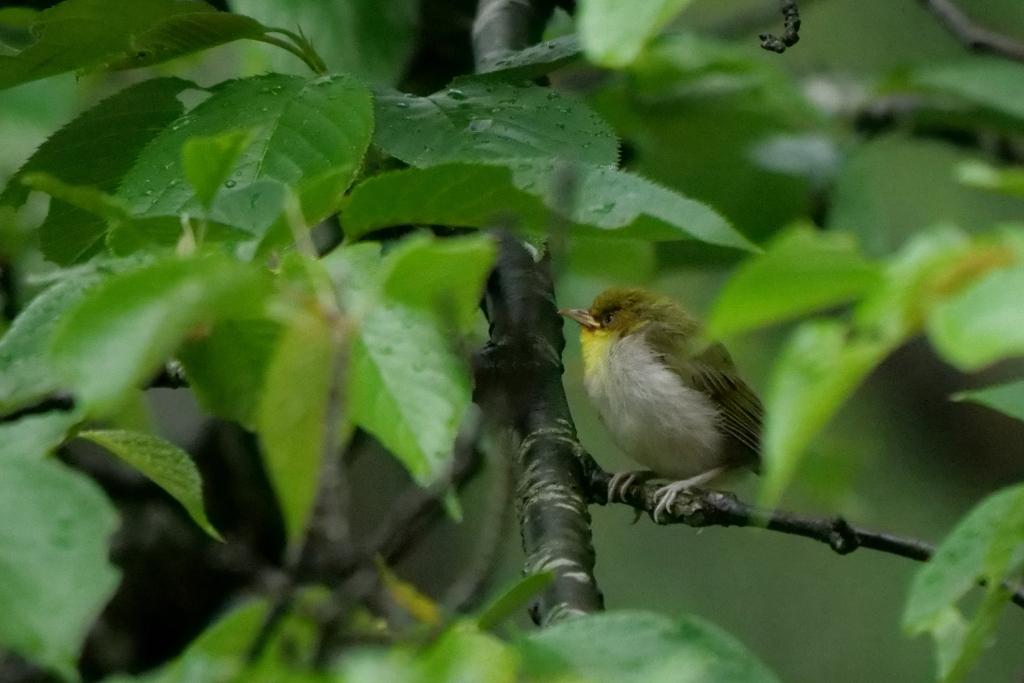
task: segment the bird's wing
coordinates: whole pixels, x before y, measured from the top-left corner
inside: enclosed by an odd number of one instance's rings
[[[755,453],[759,454],[763,408],[760,399],[739,375],[726,349],[717,342],[691,358],[685,364],[681,362],[673,363],[674,369],[692,387],[708,395],[719,409],[723,430]]]

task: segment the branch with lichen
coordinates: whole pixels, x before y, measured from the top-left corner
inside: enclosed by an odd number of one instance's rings
[[[535,622],[544,626],[567,617],[603,609],[603,599],[593,574],[595,557],[585,490],[588,470],[596,466],[578,442],[561,381],[564,341],[561,318],[557,315],[549,260],[535,261],[523,245],[507,233],[498,232],[499,254],[488,285],[484,307],[490,323],[490,342],[475,358],[476,399],[488,416],[496,416],[513,428],[520,440],[517,458],[517,508],[526,559],[525,572],[552,571],[555,577],[530,608]],[[558,3],[554,0],[480,0],[473,28],[473,45],[477,71],[485,71],[490,64],[539,40],[542,27]]]
[[[507,233],[498,233],[499,251],[496,266],[488,284],[485,305],[491,328],[491,340],[475,359],[476,399],[487,414],[511,426],[520,439],[516,463],[517,484],[516,498],[523,545],[526,556],[525,572],[553,571],[555,578],[530,609],[532,617],[542,627],[564,618],[603,609],[603,599],[593,575],[595,557],[586,495],[587,473],[597,466],[579,444],[562,385],[561,355],[564,345],[561,319],[556,313],[549,260],[536,261],[520,242]]]

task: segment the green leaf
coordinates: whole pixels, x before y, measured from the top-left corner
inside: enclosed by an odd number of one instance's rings
[[[139,471],[162,488],[182,505],[196,524],[212,537],[219,540],[223,539],[207,518],[204,507],[201,476],[189,454],[177,446],[153,435],[137,432],[118,430],[86,430],[77,435],[100,445]]]
[[[408,169],[381,174],[355,187],[344,207],[342,220],[346,235],[351,241],[383,227],[411,224],[436,224],[488,228],[507,215],[513,217],[518,225],[532,232],[545,234],[553,228],[552,210],[571,222],[572,235],[621,239],[669,240],[692,239],[739,249],[753,249],[752,245],[711,208],[627,172],[592,166],[563,167],[547,162],[517,163],[511,167],[483,165],[447,165],[426,169]],[[558,190],[559,180],[575,172],[575,202],[568,208]]]
[[[1018,266],[993,270],[976,282],[966,287],[959,295],[937,304],[927,323],[929,337],[943,357],[961,369],[976,370],[1003,358],[1024,354],[1024,309],[1021,305],[1020,294],[1024,289],[1024,266]]]
[[[991,268],[1006,265],[1014,258],[1011,248],[971,240],[959,229],[944,226],[937,229],[919,232],[886,264],[880,284],[865,296],[855,310],[855,323],[858,328],[872,331],[883,338],[897,341],[907,339],[919,333],[936,305]]]
[[[251,663],[247,661],[247,653],[267,617],[269,606],[265,600],[251,601],[235,607],[199,634],[178,657],[150,679],[145,679],[151,683],[192,683],[220,681],[273,681],[277,683],[318,683],[324,680],[323,675],[310,673],[294,666],[295,659],[309,657],[317,634],[317,627],[310,616],[323,599],[318,590],[313,589],[299,594],[297,609],[291,610],[282,618],[259,660]]]
[[[240,156],[233,174],[222,184],[226,188],[243,189],[269,180],[292,188],[299,196],[306,219],[312,224],[337,210],[342,197],[357,172],[369,142],[373,121],[370,93],[352,78],[344,75],[325,76],[311,80],[276,74],[231,81],[216,87],[212,96],[158,135],[140,156],[121,184],[117,195],[126,201],[132,213],[144,216],[174,215],[184,212],[197,215],[203,207],[192,186],[185,181],[181,151],[187,139],[198,136],[214,136],[237,130],[252,130],[252,142]],[[209,217],[257,233],[253,226],[266,225],[265,207],[256,196],[249,196],[249,206],[235,207],[230,217],[219,212],[216,202]]]
[[[146,218],[136,218],[110,223],[110,229],[106,236],[106,243],[110,252],[116,256],[127,256],[149,252],[165,253],[176,252],[180,246],[198,239],[197,234],[202,234],[202,245],[219,244],[230,246],[253,241],[253,235],[249,232],[214,221],[184,221],[178,216],[156,216]],[[271,220],[275,219],[278,214],[271,214]],[[186,241],[186,235],[191,236]]]
[[[627,72],[590,97],[591,104],[612,123],[618,133],[630,141],[629,169],[658,183],[711,206],[750,239],[760,244],[780,229],[806,217],[815,188],[831,187],[831,177],[843,156],[826,135],[822,119],[777,60],[758,58],[749,45],[709,39],[705,36],[672,32],[658,37],[641,54]],[[657,245],[660,264],[667,269],[700,264],[734,263],[741,255],[691,243]]]
[[[961,401],[965,400],[974,402],[1002,412],[1019,420],[1024,420],[1024,381],[1019,381],[1002,385],[992,386],[976,390],[961,392],[953,396],[953,400]]]
[[[72,186],[47,173],[41,172],[32,172],[24,175],[21,180],[23,184],[32,189],[49,194],[51,198],[63,201],[75,208],[100,217],[108,221],[128,220],[129,216],[125,207],[118,199],[94,187],[78,186]]]
[[[280,341],[283,329],[280,323],[265,319],[222,321],[215,324],[208,334],[198,339],[188,340],[179,351],[178,358],[184,366],[190,387],[204,410],[210,413],[239,423],[248,429],[255,430],[256,406],[263,387],[268,367]]]
[[[0,458],[16,458],[41,459],[49,455],[65,440],[68,430],[81,420],[81,416],[75,411],[52,411],[47,414],[26,416],[16,421],[0,424]]]
[[[805,455],[807,446],[869,372],[899,345],[920,332],[926,320],[933,331],[938,326],[933,322],[961,290],[972,291],[971,284],[981,278],[981,284],[994,275],[1015,257],[1011,246],[984,240],[970,240],[956,229],[941,229],[918,234],[885,267],[875,285],[869,289],[854,311],[854,324],[850,326],[834,321],[811,322],[798,328],[776,366],[768,395],[763,455],[767,470],[762,489],[763,503],[774,505]]]
[[[610,68],[624,68],[635,60],[647,42],[688,5],[691,0],[651,0],[636,4],[618,2],[614,0],[580,0],[577,21],[583,47],[589,59],[595,64]]]
[[[490,272],[496,253],[495,245],[490,238],[481,236],[441,239],[408,239],[388,255],[386,272],[382,275],[384,295],[407,306],[434,312],[440,319],[452,321],[457,328],[465,330],[471,326],[479,313],[484,284]]]
[[[468,369],[451,347],[447,336],[427,314],[396,305],[382,304],[371,309],[361,321],[352,349],[349,392],[353,422],[373,434],[404,463],[415,481],[422,485],[429,483],[442,473],[449,461],[461,418],[470,402],[471,388]]]
[[[375,109],[378,126],[372,141],[387,153],[412,166],[423,167],[459,162],[487,162],[514,159],[566,159],[599,166],[614,166],[618,158],[618,142],[612,128],[585,104],[547,88],[461,78],[452,82],[450,87],[427,97],[420,97],[380,88],[375,91]]]
[[[174,78],[156,78],[128,87],[87,110],[47,139],[18,171],[0,196],[0,204],[22,205],[31,189],[19,181],[28,173],[45,172],[73,186],[88,186],[100,191],[111,193],[145,147],[157,133],[182,113],[184,107],[177,97],[184,89],[197,86],[187,81]],[[67,265],[83,261],[101,251],[107,222],[61,201],[52,199],[46,221],[39,229],[44,255],[56,264]]]
[[[1007,575],[1019,571],[1024,562],[1024,486],[1018,485],[992,494],[973,509],[944,540],[930,561],[919,570],[914,579],[904,612],[903,627],[910,636],[930,631],[936,642],[940,679],[945,683],[955,683],[963,680],[989,643],[1002,613],[1012,594],[1001,585]],[[982,578],[987,582],[985,596],[969,622],[965,623],[955,604]]]
[[[879,280],[880,268],[864,259],[851,236],[835,233],[824,233],[804,227],[798,227],[777,238],[762,254],[753,258],[741,266],[722,289],[708,322],[708,333],[715,338],[794,318],[814,311],[844,303],[862,294]]]
[[[451,626],[419,656],[417,663],[424,681],[440,682],[511,683],[518,681],[519,657],[515,649],[496,637],[480,632],[472,622],[464,621]]]
[[[210,6],[201,2],[182,3],[171,0],[137,0],[127,3],[122,0],[66,0],[37,14],[30,31],[39,39],[13,56],[0,56],[0,89],[72,70],[83,70],[100,67],[123,68],[146,65],[239,38],[238,27],[244,23],[252,28],[243,18],[226,19]],[[183,15],[189,15],[190,21],[184,22]]]
[[[19,182],[20,178],[31,172],[45,172],[58,178],[70,185],[84,185],[110,192],[115,190],[120,179],[144,147],[162,128],[181,115],[185,106],[176,98],[184,89],[197,87],[191,82],[176,78],[155,78],[130,86],[107,98],[79,115],[48,138],[32,155],[11,180],[0,197],[0,203],[20,206],[28,196],[29,188]]]
[[[658,614],[635,611],[620,611],[588,615],[564,621],[532,634],[521,643],[525,672],[536,677],[574,676],[600,683],[776,683],[778,679],[737,640],[714,626],[691,616],[674,619]]]
[[[134,219],[128,212],[123,202],[116,197],[91,187],[68,185],[46,173],[35,172],[24,175],[23,184],[51,195],[51,208],[47,219],[55,225],[63,225],[66,220],[73,224],[72,234],[55,234],[51,231],[44,231],[39,242],[52,261],[73,263],[93,254],[104,240],[115,255],[127,256],[156,246],[175,247],[182,238],[184,228],[180,219],[172,216]],[[203,236],[208,241],[238,241],[252,238],[249,234],[230,227],[208,222]]]
[[[796,330],[776,363],[767,393],[762,455],[765,469],[760,495],[761,503],[769,508],[776,505],[805,455],[812,440],[830,420],[853,391],[895,346],[894,342],[870,335],[854,336],[847,325],[832,320],[806,322]]]
[[[910,83],[941,94],[955,96],[967,101],[1019,119],[1024,117],[1024,65],[993,57],[974,57],[952,63],[926,66],[917,69],[910,74]]]
[[[1019,167],[999,168],[978,160],[964,161],[957,167],[956,172],[958,180],[966,186],[1024,198],[1024,169]]]
[[[846,157],[835,183],[834,196],[827,225],[829,231],[844,231],[856,235],[866,255],[877,257],[892,254],[915,238],[917,234],[937,224],[944,225],[954,224],[971,234],[987,234],[994,223],[1016,220],[1024,213],[1024,199],[980,192],[957,181],[956,172],[960,164],[971,159],[973,155],[959,148],[933,140],[886,135],[852,148]]]
[[[984,572],[989,583],[988,590],[991,591],[998,586],[1007,575],[1017,573],[1024,564],[1024,487],[1019,492],[1016,501],[1010,507],[1009,511],[996,521],[992,542],[985,557]]]
[[[395,83],[402,75],[411,57],[417,24],[417,5],[415,0],[262,0],[232,0],[229,4],[235,12],[253,17],[268,26],[277,26],[300,31],[317,49],[331,71],[348,73],[368,82]],[[297,64],[292,57],[276,52],[270,56],[271,70],[284,70]]]
[[[261,312],[270,287],[269,275],[261,269],[243,264],[218,254],[193,258],[168,257],[127,273],[113,276],[97,287],[65,314],[53,336],[50,346],[50,357],[66,378],[80,405],[91,415],[101,414],[117,405],[127,394],[144,383],[179,346],[192,326],[220,319],[253,317]]]
[[[916,572],[908,597],[903,616],[903,629],[911,636],[931,630],[941,623],[946,609],[954,605],[982,578],[986,577],[986,559],[996,539],[1001,520],[1019,515],[1024,502],[1024,486],[1018,485],[997,492],[987,497],[967,514],[943,541],[931,559]],[[1024,553],[1018,552],[1017,565],[1024,560]]]
[[[212,136],[198,136],[187,139],[182,148],[182,168],[185,176],[203,206],[208,208],[213,199],[229,176],[239,158],[251,142],[252,136],[251,132],[246,130],[232,130]]]
[[[943,683],[959,683],[968,675],[984,651],[988,647],[1011,594],[997,585],[988,589],[982,602],[975,612],[970,622],[964,626],[963,630],[955,629],[949,636],[936,634],[935,638],[938,651],[939,674]]]
[[[332,384],[341,381],[336,377],[335,348],[330,329],[325,319],[312,314],[297,315],[284,331],[268,368],[257,410],[256,425],[260,436],[264,462],[284,518],[287,538],[291,545],[301,541],[314,505],[328,430],[341,430],[341,424],[326,424]]]
[[[578,61],[581,55],[581,49],[577,35],[567,35],[533,45],[487,65],[482,71],[472,78],[476,80],[487,81],[500,80],[514,83],[534,80]]]
[[[40,398],[49,393],[63,388],[61,378],[54,370],[45,353],[50,338],[59,321],[86,296],[88,292],[103,279],[103,275],[96,272],[87,272],[53,285],[34,298],[31,302],[18,316],[0,340],[0,412],[8,412]]]
[[[113,507],[97,485],[83,474],[73,471],[53,460],[0,457],[0,629],[0,644],[69,679],[77,677],[75,664],[89,627],[113,592],[119,580],[119,573],[108,561],[108,543],[118,521]]]
[[[387,649],[353,648],[345,652],[338,663],[337,669],[345,683],[378,683],[385,680],[391,683],[424,683],[422,676],[416,665],[416,661],[412,653],[396,648]]]
[[[501,595],[482,610],[476,621],[480,629],[485,630],[493,627],[509,618],[520,609],[533,597],[541,592],[553,581],[555,574],[551,571],[546,571],[533,574],[529,574],[518,581]]]
[[[262,24],[247,16],[223,12],[195,11],[190,13],[173,15],[163,18],[150,29],[132,36],[130,50],[106,60],[101,67],[111,70],[123,70],[151,66],[185,55],[197,52],[241,39],[260,39],[268,31]]]
[[[447,330],[442,321],[424,311],[404,306],[381,295],[381,278],[389,265],[388,261],[381,262],[379,244],[366,243],[337,249],[322,260],[342,295],[345,307],[357,323],[349,360],[348,401],[352,422],[371,433],[402,462],[417,483],[426,485],[443,472],[450,459],[458,427],[470,402],[471,386],[468,368],[452,347]]]

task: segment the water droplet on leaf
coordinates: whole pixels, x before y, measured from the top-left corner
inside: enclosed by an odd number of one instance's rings
[[[449,97],[456,100],[464,100],[468,98],[461,90],[455,89],[451,89],[447,91],[448,98]]]
[[[233,180],[229,179],[224,182],[224,186],[228,188],[232,188],[236,186],[236,182]]]

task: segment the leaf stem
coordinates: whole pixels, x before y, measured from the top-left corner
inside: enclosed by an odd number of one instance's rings
[[[301,59],[313,72],[319,75],[327,73],[327,69],[322,60],[315,52],[311,54],[291,43],[268,35],[264,35],[253,39],[255,40],[276,46],[289,52]],[[283,31],[274,29],[267,32],[283,33]]]
[[[304,35],[280,28],[267,28],[266,34],[274,33],[282,35],[288,38],[291,42],[291,46],[299,52],[294,52],[301,57],[314,72],[320,75],[328,73],[327,67],[324,61]],[[279,39],[269,38],[269,40],[277,41]]]

